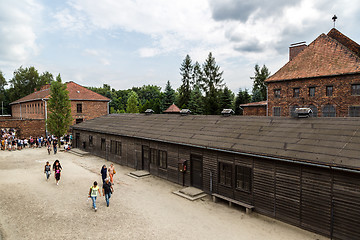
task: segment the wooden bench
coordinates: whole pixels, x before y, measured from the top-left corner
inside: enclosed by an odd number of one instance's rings
[[[212,198],[214,203],[218,202],[217,201],[217,197],[218,198],[225,200],[229,202],[229,206],[231,207],[233,203],[246,208],[246,214],[250,214],[254,208],[254,206],[244,203],[241,202],[224,196],[217,194],[213,193],[215,194],[212,194]]]

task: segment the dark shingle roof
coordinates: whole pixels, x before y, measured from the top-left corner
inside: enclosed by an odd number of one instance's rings
[[[82,86],[71,81],[66,83],[68,92],[69,92],[69,96],[70,100],[83,100],[102,101],[109,101],[111,100]],[[26,96],[11,103],[12,104],[20,103],[25,102],[36,100],[47,99],[50,97],[50,85],[46,85],[40,90],[30,94]]]
[[[73,126],[73,129],[85,130],[131,137],[191,145],[201,147],[218,149],[242,153],[248,153],[291,160],[351,168],[360,170],[360,118],[312,118],[302,119],[267,117],[243,116],[234,116],[230,117],[216,116],[194,115],[183,116],[179,115],[157,114],[150,115],[138,114],[112,114],[81,123]]]
[[[360,74],[360,47],[358,44],[335,29],[333,29],[327,34],[329,35],[322,34],[301,52],[273,75],[266,80],[268,82],[288,80],[307,78],[326,76],[330,76],[348,74]]]

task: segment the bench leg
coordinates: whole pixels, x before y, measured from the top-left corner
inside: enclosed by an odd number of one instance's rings
[[[229,207],[232,207],[232,202],[229,201]]]
[[[212,199],[215,204],[217,201],[217,200],[216,196],[212,196]]]
[[[250,208],[246,208],[246,214],[251,214],[252,213],[252,209]]]

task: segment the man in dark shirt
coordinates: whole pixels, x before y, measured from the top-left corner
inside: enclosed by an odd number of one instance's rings
[[[58,142],[56,138],[53,140],[53,146],[54,154],[58,153],[57,152],[57,144]]]
[[[109,183],[109,178],[106,178],[104,183],[103,186],[103,195],[105,196],[106,204],[107,202],[107,207],[109,207],[109,200],[111,196],[111,195],[113,192],[114,191],[112,186],[110,182]]]
[[[105,182],[106,177],[107,179],[107,170],[106,165],[103,165],[101,169],[101,173],[103,182],[104,185]]]

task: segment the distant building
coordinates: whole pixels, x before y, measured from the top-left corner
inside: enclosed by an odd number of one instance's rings
[[[92,119],[109,113],[108,107],[109,99],[82,86],[71,81],[66,83],[71,103],[71,112],[73,119],[73,124]],[[47,102],[50,96],[50,84],[47,84],[37,91],[22,98],[10,103],[12,111],[12,117],[16,119],[46,119],[48,110],[47,107]]]
[[[173,113],[177,114],[180,113],[181,110],[173,103],[173,104],[169,106],[169,108],[162,112],[165,113],[171,113],[169,114]]]
[[[268,87],[268,103],[267,110],[269,116],[292,116],[296,108],[301,107],[308,107],[312,109],[314,117],[360,117],[360,45],[341,33],[337,29],[333,28],[326,34],[322,34],[307,46],[304,42],[290,46],[289,61],[279,70],[273,75],[266,80]]]
[[[267,101],[261,101],[259,102],[254,102],[245,104],[241,104],[240,106],[243,110],[243,115],[247,115],[247,116],[251,115],[252,116],[267,116]]]

